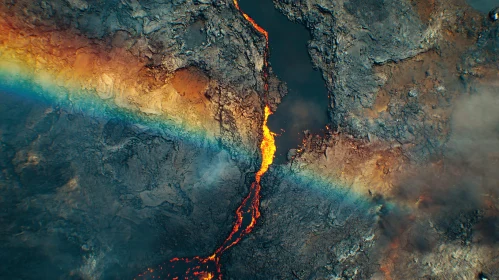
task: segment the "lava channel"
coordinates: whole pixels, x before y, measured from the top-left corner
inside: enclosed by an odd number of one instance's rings
[[[268,117],[273,113],[267,103],[264,110],[264,120],[262,126],[263,137],[260,147],[262,158],[262,162],[260,168],[255,176],[255,180],[252,184],[249,193],[242,202],[236,211],[236,220],[230,234],[220,247],[216,249],[213,255],[203,258],[198,256],[191,258],[175,258],[158,266],[156,269],[148,269],[136,278],[143,279],[171,279],[175,280],[186,279],[197,279],[208,280],[215,279],[222,280],[220,260],[221,255],[227,250],[241,241],[243,237],[251,232],[255,226],[260,214],[259,208],[260,202],[261,179],[272,163],[276,149],[274,138],[275,134],[271,132],[267,125]],[[265,94],[265,99],[268,94],[268,32],[258,25],[254,20],[241,10],[237,0],[234,0],[235,7],[254,28],[265,37],[266,43],[264,55],[264,68],[262,69],[263,75]]]

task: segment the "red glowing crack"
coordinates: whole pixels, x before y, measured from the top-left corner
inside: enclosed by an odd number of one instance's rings
[[[222,279],[221,268],[219,260],[221,256],[225,251],[239,243],[245,235],[249,234],[253,230],[260,215],[259,207],[260,203],[261,178],[265,174],[272,163],[276,149],[274,138],[275,134],[271,132],[267,125],[268,118],[272,113],[267,103],[264,110],[264,119],[262,127],[263,138],[260,147],[262,158],[262,162],[259,170],[255,176],[255,182],[252,183],[249,194],[246,197],[236,211],[236,220],[232,230],[228,237],[214,253],[214,254],[206,258],[202,258],[197,256],[192,258],[174,258],[155,269],[150,269],[139,275],[140,278],[151,279],[198,279],[203,280]],[[254,28],[265,37],[266,43],[264,57],[264,68],[262,69],[264,82],[265,96],[267,96],[268,92],[268,32],[258,25],[254,20],[241,10],[237,0],[233,0],[235,7]],[[247,217],[251,217],[251,220],[247,226],[243,228],[243,223]],[[185,267],[185,270],[179,271],[179,266]]]

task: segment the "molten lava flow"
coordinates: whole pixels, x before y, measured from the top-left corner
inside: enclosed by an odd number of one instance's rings
[[[267,125],[268,118],[272,113],[268,105],[266,105],[264,115],[264,121],[262,127],[263,134],[263,138],[260,146],[262,155],[262,161],[260,169],[256,174],[256,182],[260,183],[261,178],[266,172],[273,161],[274,155],[276,150],[275,139],[274,140],[275,133],[271,132]]]
[[[219,256],[226,250],[238,243],[244,236],[252,231],[256,224],[256,221],[260,216],[259,206],[260,202],[261,179],[272,163],[276,149],[274,137],[275,133],[271,132],[267,125],[268,117],[273,113],[267,104],[264,110],[264,119],[262,127],[263,137],[260,147],[262,158],[262,162],[259,170],[255,176],[255,182],[251,185],[250,192],[240,205],[236,211],[236,221],[232,231],[229,236],[222,245],[215,252],[214,256]],[[264,64],[263,73],[265,96],[268,94],[268,32],[258,25],[254,20],[241,10],[237,0],[233,0],[234,4],[246,20],[260,33],[266,38],[266,44],[264,56]],[[246,219],[251,219],[247,225],[243,226]]]
[[[220,255],[226,250],[238,243],[242,238],[245,235],[252,231],[252,230],[256,224],[256,221],[260,216],[259,206],[260,202],[260,193],[261,187],[260,182],[263,175],[272,163],[276,147],[274,138],[275,134],[268,129],[267,122],[268,118],[272,113],[268,105],[267,107],[266,105],[264,113],[264,121],[262,126],[263,138],[260,147],[261,148],[262,160],[261,166],[255,177],[255,182],[251,185],[250,192],[236,211],[236,220],[232,232],[222,245],[216,250],[215,255]],[[242,226],[246,219],[251,219],[249,223],[244,227]]]
[[[267,93],[269,88],[268,83],[268,61],[269,39],[268,32],[257,24],[252,18],[241,10],[238,3],[238,0],[233,0],[234,4],[236,8],[251,25],[260,33],[265,37],[266,47],[265,45],[264,56],[264,68],[262,69],[263,73],[264,85],[265,93]]]
[[[251,23],[254,28],[260,33],[264,35],[268,46],[268,32],[257,24],[250,16],[243,12],[240,8],[237,0],[233,0],[235,6],[241,13],[246,20]]]
[[[156,269],[148,269],[143,273],[138,275],[138,278],[145,279],[195,279],[204,280],[221,279],[221,273],[218,260],[213,256],[207,258],[195,257],[190,259],[184,258],[175,258],[158,266]]]
[[[262,126],[263,138],[260,146],[262,158],[262,162],[259,170],[255,175],[255,182],[252,183],[249,193],[243,201],[236,211],[236,220],[232,230],[228,237],[218,249],[210,256],[206,258],[196,257],[190,259],[184,258],[175,258],[161,265],[155,270],[149,269],[138,277],[148,279],[198,279],[202,280],[221,279],[221,268],[219,262],[221,256],[225,251],[238,243],[244,236],[252,231],[260,214],[259,208],[260,202],[261,179],[272,163],[276,149],[274,138],[275,134],[271,132],[267,125],[268,117],[273,113],[267,104],[264,110],[264,118]],[[268,90],[268,32],[262,28],[251,18],[240,9],[237,0],[234,0],[234,5],[241,13],[246,20],[251,23],[254,28],[266,38],[266,44],[264,58],[263,78],[264,82],[265,96],[267,96]]]

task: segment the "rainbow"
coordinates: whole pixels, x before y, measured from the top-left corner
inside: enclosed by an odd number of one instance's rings
[[[90,90],[85,90],[67,87],[62,87],[53,82],[49,76],[42,76],[34,75],[14,66],[19,66],[10,64],[6,70],[4,63],[0,62],[0,91],[6,92],[37,100],[51,104],[56,104],[62,108],[70,111],[83,113],[90,116],[105,119],[115,118],[117,117],[126,122],[145,126],[149,129],[162,132],[173,138],[181,139],[197,146],[203,147],[211,145],[216,145],[216,139],[205,131],[197,129],[183,122],[163,116],[148,115],[135,111],[117,106],[115,103],[103,100],[97,96]]]
[[[105,46],[81,36],[64,31],[43,32],[24,24],[13,18],[0,13],[0,90],[20,95],[29,98],[36,98],[58,105],[62,108],[73,111],[79,111],[91,116],[104,118],[117,117],[130,122],[144,125],[193,144],[202,146],[217,145],[219,133],[219,123],[212,118],[205,118],[209,111],[207,104],[181,96],[170,81],[172,79],[171,74],[148,68],[145,63],[125,49],[117,48],[109,49]],[[238,155],[249,156],[251,152],[238,150]]]
[[[165,134],[169,137],[185,141],[194,146],[206,148],[219,146],[219,123],[206,117],[206,112],[202,106],[195,106],[179,98],[164,73],[158,73],[146,67],[146,63],[124,49],[116,48],[110,50],[96,42],[82,36],[63,31],[42,32],[4,14],[0,19],[0,91],[8,92],[30,98],[57,105],[65,109],[104,119],[119,118],[124,121],[141,125],[160,134]],[[340,186],[331,178],[305,166],[299,173],[293,175],[289,179],[317,189],[326,190],[336,189],[338,194],[349,188]],[[256,155],[252,147],[237,147],[235,151],[239,161],[253,162]],[[365,194],[359,194],[358,198],[367,198]]]

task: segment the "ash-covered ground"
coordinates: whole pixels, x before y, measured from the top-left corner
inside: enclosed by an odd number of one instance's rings
[[[75,77],[94,100],[83,105],[68,92],[64,102],[45,97],[39,86],[13,87],[16,77],[1,78],[0,97],[0,279],[131,279],[148,268],[176,257],[210,256],[231,232],[235,211],[246,195],[260,163],[259,146],[265,101],[276,111],[286,91],[284,82],[271,71],[269,96],[265,96],[263,74],[265,40],[234,6],[233,0],[166,1],[29,1],[1,0],[2,30],[10,33],[0,35],[0,54],[6,62],[24,57],[34,76],[46,70],[55,81],[59,93],[73,90],[62,81],[79,71],[79,53],[90,50],[96,63],[91,72]],[[329,96],[329,124],[324,135],[304,134],[305,141],[289,153],[289,163],[272,166],[262,180],[261,216],[255,229],[243,241],[221,257],[223,279],[466,279],[499,279],[499,125],[499,24],[461,0],[307,1],[273,0],[276,9],[311,32],[308,50],[313,65],[321,71]],[[214,137],[215,141],[169,133],[182,126],[150,126],[146,120],[154,116],[188,121],[197,130]],[[139,65],[136,75],[108,65],[118,50]],[[91,105],[106,101],[111,105],[98,112]],[[124,109],[135,119],[116,112]],[[137,89],[131,93],[121,89],[126,86]]]

